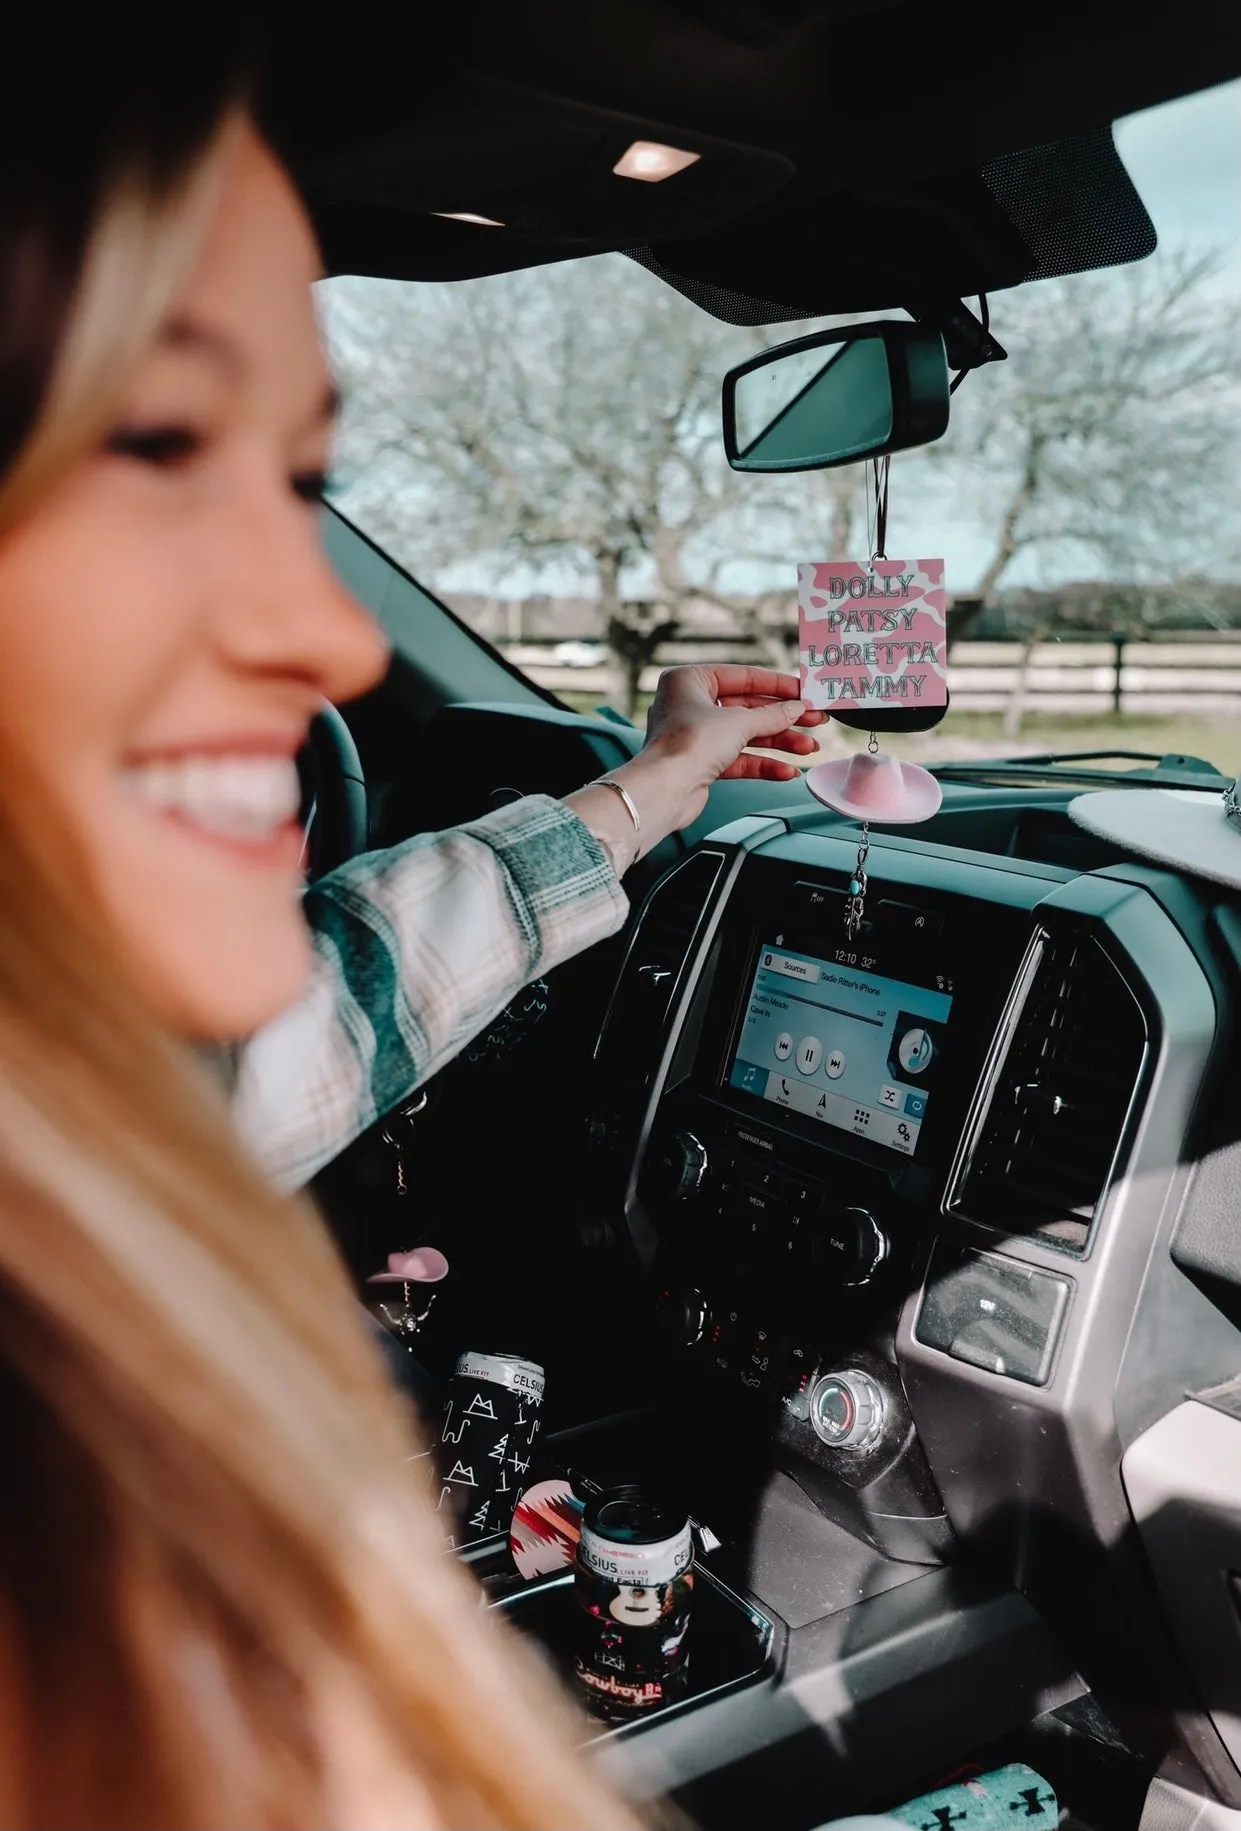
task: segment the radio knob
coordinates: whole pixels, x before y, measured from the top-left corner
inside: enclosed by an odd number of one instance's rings
[[[865,1449],[874,1444],[881,1434],[885,1413],[885,1398],[876,1383],[865,1374],[854,1369],[822,1376],[815,1382],[810,1398],[810,1423],[820,1440],[832,1448]]]
[[[888,1255],[889,1243],[886,1235],[869,1211],[859,1208],[847,1208],[842,1210],[828,1210],[821,1218],[814,1237],[813,1256],[816,1265],[829,1272],[845,1287],[861,1286],[868,1283]]]
[[[657,1148],[654,1164],[660,1194],[670,1199],[684,1200],[698,1193],[706,1177],[709,1159],[705,1147],[693,1133],[683,1130]]]

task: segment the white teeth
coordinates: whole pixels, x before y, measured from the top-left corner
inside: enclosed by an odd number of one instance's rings
[[[123,772],[127,786],[147,804],[178,815],[208,832],[230,839],[258,843],[268,840],[298,815],[302,795],[296,764],[291,757],[241,755],[223,756],[193,755],[175,759],[163,759],[130,767]]]

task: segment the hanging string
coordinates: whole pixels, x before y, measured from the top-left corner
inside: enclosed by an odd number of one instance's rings
[[[867,537],[872,562],[886,559],[886,541],[890,463],[890,454],[872,460],[871,471],[867,476]]]
[[[867,539],[872,569],[879,560],[887,560],[886,543],[890,465],[890,455],[873,459],[865,475],[866,497]],[[849,883],[845,907],[845,934],[850,943],[855,940],[862,927],[868,883],[866,866],[870,845],[869,823],[863,821],[854,873]],[[868,734],[867,751],[873,758],[879,751],[878,733],[873,728]]]

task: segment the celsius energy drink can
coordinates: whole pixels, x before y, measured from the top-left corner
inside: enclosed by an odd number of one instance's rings
[[[608,1489],[590,1501],[583,1517],[575,1566],[576,1642],[575,1664],[579,1683],[595,1714],[614,1720],[630,1720],[656,1710],[684,1695],[687,1681],[688,1634],[693,1587],[691,1530],[687,1515],[651,1504],[635,1486]]]
[[[532,1361],[508,1354],[468,1352],[460,1356],[445,1391],[438,1460],[440,1483],[437,1510],[445,1516],[448,1545],[462,1546],[484,1538],[508,1534],[518,1496],[529,1483],[529,1471],[541,1423],[545,1371]]]

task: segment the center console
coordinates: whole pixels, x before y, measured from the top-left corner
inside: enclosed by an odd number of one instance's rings
[[[968,1754],[985,1707],[1016,1724],[1037,1709],[1018,1695],[1034,1667],[1085,1670],[1140,1747],[1151,1736],[1148,1700],[1181,1688],[1143,1565],[1126,1551],[1131,1522],[1119,1472],[1124,1447],[1172,1404],[1235,1373],[1236,1333],[1176,1268],[1173,1242],[1198,1104],[1225,1037],[1210,892],[1119,859],[1059,858],[1064,814],[1045,799],[1038,812],[1058,846],[1000,843],[1021,821],[960,791],[927,838],[872,834],[864,922],[852,940],[843,921],[858,829],[823,813],[740,820],[714,834],[657,884],[639,916],[598,1043],[591,1119],[592,1189],[607,1192],[645,1274],[652,1326],[634,1313],[633,1343],[658,1361],[657,1402],[625,1459],[680,1481],[690,1506],[725,1542],[729,1582],[788,1634],[772,1695],[785,1710],[790,1691],[843,1750],[865,1714],[857,1694],[886,1663],[880,1742],[939,1723],[940,1746]],[[1225,1785],[1217,1737],[1201,1712],[1176,1733],[1217,1788]],[[937,1651],[976,1632],[958,1691]],[[756,1722],[755,1687],[729,1736]],[[988,850],[953,845],[954,821]],[[1023,1653],[1005,1640],[1010,1631],[1034,1636]],[[1138,1672],[1143,1704],[1128,1708]]]
[[[902,1301],[922,1277],[984,1062],[1031,939],[1031,907],[1052,887],[1044,878],[1008,871],[939,872],[909,854],[872,852],[871,887],[861,931],[848,940],[844,922],[851,849],[822,839],[813,847],[775,843],[736,866],[693,958],[680,967],[680,999],[666,1059],[650,1075],[628,1203],[629,1223],[652,1268],[661,1336],[693,1404],[726,1412],[765,1435],[774,1457],[825,1512],[892,1557],[934,1562],[950,1548],[952,1534],[919,1445],[891,1347]],[[643,921],[621,987],[648,968]],[[655,942],[667,945],[656,907]]]
[[[850,939],[844,911],[859,844],[856,827],[821,813],[739,821],[716,832],[660,881],[639,913],[596,1049],[589,1133],[591,1202],[619,1221],[648,1296],[632,1313],[632,1354],[654,1364],[655,1403],[634,1420],[611,1468],[603,1427],[574,1449],[592,1476],[677,1484],[691,1511],[714,1530],[724,1585],[774,1626],[770,1668],[739,1691],[637,1737],[661,1773],[713,1775],[721,1802],[737,1797],[739,1751],[780,1748],[782,1785],[805,1730],[820,1782],[826,1744],[846,1766],[870,1744],[881,1765],[918,1745],[966,1757],[989,1725],[1015,1727],[1091,1678],[1142,1744],[1141,1712],[1130,1723],[1125,1700],[1139,1671],[1144,1700],[1176,1684],[1142,1568],[1123,1551],[1130,1522],[1119,1472],[1123,1445],[1184,1393],[1228,1377],[1237,1338],[1175,1269],[1171,1249],[1194,1112],[1222,1037],[1208,902],[1186,883],[1127,864],[954,847],[948,794],[935,840],[872,835],[864,923]],[[1219,1752],[1204,1729],[1192,1757],[1214,1774]],[[877,1802],[873,1771],[868,1792],[839,1791],[840,1804]],[[963,834],[980,816],[962,801]],[[1048,801],[1039,817],[1068,825]]]

